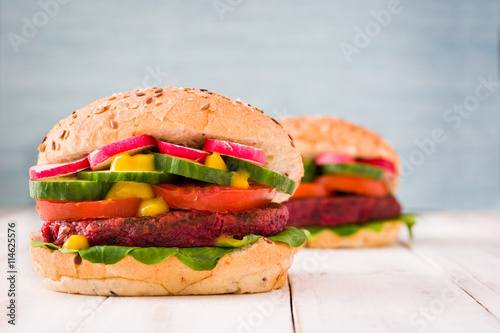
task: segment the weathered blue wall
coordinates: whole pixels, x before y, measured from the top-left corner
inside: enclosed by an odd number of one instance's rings
[[[23,204],[33,202],[27,194],[27,168],[36,163],[37,146],[51,126],[73,111],[99,97],[144,86],[190,86],[205,88],[244,100],[263,109],[270,115],[328,114],[340,116],[371,128],[391,141],[404,160],[406,173],[398,194],[408,209],[433,208],[500,208],[500,87],[498,83],[498,64],[500,7],[497,1],[417,1],[401,0],[399,6],[393,6],[394,1],[237,1],[79,1],[57,0],[25,1],[3,0],[1,4],[0,133],[0,204]]]

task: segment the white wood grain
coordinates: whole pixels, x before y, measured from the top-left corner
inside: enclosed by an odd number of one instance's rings
[[[290,276],[295,320],[298,332],[427,332],[470,332],[474,331],[487,332],[499,332],[500,322],[458,287],[443,273],[430,266],[404,247],[396,245],[386,248],[347,250],[319,250],[307,249],[299,253]]]
[[[16,209],[1,216],[0,217],[0,236],[1,244],[3,244],[6,239],[7,233],[7,224],[10,222],[15,222],[16,226],[17,248],[18,252],[29,250],[29,234],[39,230],[43,223],[40,219],[36,208],[34,207],[27,207],[20,209]],[[3,250],[0,253],[0,263],[7,258],[7,252]]]
[[[44,287],[33,269],[29,254],[29,243],[28,236],[30,232],[38,230],[42,223],[34,206],[21,209],[15,209],[5,214],[0,217],[0,233],[1,237],[0,266],[2,272],[7,272],[7,259],[6,242],[7,222],[16,222],[17,245],[16,262],[17,280],[16,295],[17,315],[16,326],[12,326],[5,320],[0,320],[0,331],[26,332],[39,330],[41,332],[75,332],[75,328],[93,312],[107,298],[99,297],[76,296],[53,292]],[[7,296],[8,284],[6,278],[1,277],[0,282],[0,308],[5,309],[9,301]],[[5,317],[4,310],[0,314]]]
[[[485,214],[460,212],[462,213],[447,213],[427,214],[420,219],[420,224],[416,229],[417,239],[409,245],[411,249],[429,263],[445,272],[475,299],[500,320],[500,218]]]
[[[16,211],[18,211],[22,210],[26,208],[26,206],[0,206],[0,216],[3,216],[12,213]]]
[[[293,328],[290,307],[290,299],[288,285],[271,293],[242,295],[194,296],[169,297],[109,298],[79,327],[81,332],[89,332],[102,331],[111,332],[116,329],[116,322],[120,323],[120,332],[246,332],[293,332]]]

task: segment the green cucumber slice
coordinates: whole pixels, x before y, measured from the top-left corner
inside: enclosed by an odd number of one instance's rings
[[[207,166],[196,162],[183,159],[167,155],[159,154],[155,154],[155,168],[163,172],[182,176],[206,182],[226,186],[230,186],[232,173]]]
[[[304,175],[301,180],[301,182],[309,182],[313,181],[316,176],[316,165],[314,160],[305,160],[303,163],[304,171]]]
[[[227,166],[230,171],[236,171],[240,169],[245,170],[249,172],[250,176],[249,178],[262,184],[264,184],[275,188],[279,191],[288,194],[293,194],[296,184],[293,180],[289,178],[272,171],[265,168],[244,160],[224,155],[223,158]]]
[[[30,180],[29,183],[30,197],[37,199],[53,200],[74,201],[94,201],[104,199],[113,184],[94,181],[78,180],[74,178],[49,178],[51,179],[35,180]]]
[[[354,163],[352,164],[330,164],[322,165],[321,168],[322,173],[327,174],[345,174],[352,175],[361,176],[373,179],[378,180],[382,179],[383,173],[383,169],[375,167],[364,164],[358,163]]]
[[[157,171],[84,171],[77,174],[78,179],[111,183],[118,182],[135,182],[153,184],[162,184],[171,182],[175,177],[175,175],[170,174]]]

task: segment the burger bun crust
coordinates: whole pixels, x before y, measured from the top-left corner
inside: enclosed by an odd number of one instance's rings
[[[221,258],[215,268],[209,271],[194,271],[173,256],[162,262],[154,265],[147,265],[137,261],[128,255],[116,264],[108,265],[91,263],[76,256],[77,254],[50,250],[44,247],[30,247],[32,263],[36,272],[47,287],[55,291],[74,294],[109,296],[140,296],[181,295],[234,294],[266,292],[275,289],[281,288],[286,282],[288,270],[293,261],[293,257],[300,248],[293,248],[285,244],[273,242],[266,238],[262,238],[254,243],[237,249]]]

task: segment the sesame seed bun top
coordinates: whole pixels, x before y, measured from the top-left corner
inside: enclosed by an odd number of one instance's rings
[[[78,110],[56,124],[43,140],[39,147],[38,164],[64,163],[76,160],[84,157],[94,150],[107,144],[133,136],[146,134],[165,141],[195,148],[201,148],[206,138],[226,140],[259,148],[265,150],[267,163],[266,168],[299,182],[303,174],[302,160],[299,152],[295,149],[293,141],[282,126],[275,120],[266,115],[260,110],[238,100],[234,100],[212,92],[190,88],[158,88],[154,87],[129,92],[119,93],[97,100]],[[288,195],[279,193],[274,200],[281,201],[288,199]]]

